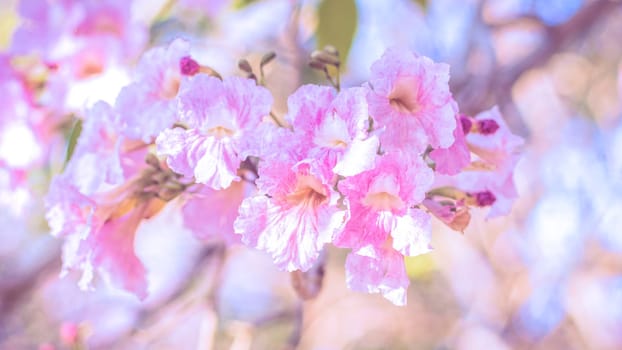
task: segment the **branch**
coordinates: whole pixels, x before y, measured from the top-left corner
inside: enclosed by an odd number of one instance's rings
[[[467,77],[467,79],[453,82],[452,87],[462,111],[470,114],[474,114],[494,104],[499,104],[504,110],[515,109],[511,97],[511,89],[518,79],[527,71],[546,64],[553,55],[574,45],[588,35],[593,28],[615,9],[620,7],[621,3],[611,0],[597,0],[585,6],[569,20],[557,26],[547,26],[543,24],[544,37],[540,46],[525,58],[514,64],[506,67],[494,67],[489,74],[480,77],[474,76]],[[527,127],[518,115],[518,111],[514,113],[506,113],[507,120],[519,134],[527,135]],[[498,24],[488,29],[500,28]]]

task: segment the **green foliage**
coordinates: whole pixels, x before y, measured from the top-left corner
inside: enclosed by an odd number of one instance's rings
[[[258,0],[235,0],[233,4],[233,7],[237,9],[243,8],[244,7]]]
[[[332,45],[339,51],[342,63],[345,63],[356,31],[357,23],[357,10],[354,0],[323,0],[319,6],[318,12],[319,20],[317,32],[317,49],[323,48],[327,45]]]
[[[75,150],[76,144],[77,146],[77,141],[81,133],[82,129],[82,119],[77,119],[72,128],[69,135],[68,140],[66,153],[65,160],[65,166],[70,160]]]

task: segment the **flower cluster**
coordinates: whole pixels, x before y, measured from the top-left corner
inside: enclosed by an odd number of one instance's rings
[[[277,265],[286,271],[311,270],[327,243],[351,250],[346,261],[347,284],[354,290],[379,293],[397,305],[404,305],[409,282],[403,259],[431,251],[431,216],[462,232],[469,222],[469,207],[491,207],[490,216],[506,214],[516,196],[512,175],[522,140],[512,135],[496,107],[473,117],[462,114],[449,89],[449,67],[406,50],[390,49],[372,65],[368,83],[343,89],[316,85],[303,85],[287,98],[288,112],[281,118],[272,113],[272,95],[255,77],[222,77],[190,56],[189,43],[178,39],[166,47],[156,47],[146,52],[138,64],[134,81],[122,89],[113,107],[100,101],[85,114],[83,129],[74,152],[63,173],[54,180],[47,201],[47,217],[54,235],[65,238],[64,268],[83,271],[81,285],[87,288],[96,271],[116,285],[143,297],[148,293],[144,268],[134,252],[134,235],[140,222],[155,215],[167,204],[181,205],[185,224],[199,239],[220,239],[232,244],[240,242],[270,254]]]

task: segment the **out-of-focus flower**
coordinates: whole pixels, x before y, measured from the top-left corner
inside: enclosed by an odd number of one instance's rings
[[[449,148],[439,148],[435,149],[430,152],[430,157],[435,163],[434,170],[442,174],[453,175],[457,174],[463,169],[470,164],[471,156],[465,139],[465,135],[469,130],[466,129],[467,126],[470,130],[470,124],[464,125],[470,121],[456,113],[456,122],[457,126],[454,131],[454,142]],[[467,122],[463,123],[462,120],[467,120]]]
[[[102,72],[112,62],[124,62],[136,56],[146,41],[146,27],[131,20],[131,1],[114,0],[96,1],[50,1],[22,0],[19,6],[19,11],[23,21],[14,34],[10,51],[17,54],[39,54],[48,62],[56,64],[62,69],[68,68],[73,72],[73,76],[78,78]]]
[[[48,211],[47,215],[51,225],[62,228],[61,234],[65,236],[63,251],[64,274],[71,269],[78,269],[84,272],[80,281],[81,288],[85,289],[89,287],[94,276],[95,269],[99,271],[114,284],[135,294],[141,298],[145,298],[147,289],[144,268],[134,253],[133,243],[135,231],[140,221],[145,215],[147,208],[147,204],[135,209],[130,197],[124,197],[122,192],[117,198],[114,192],[106,195],[104,199],[95,199],[91,200],[77,191],[71,184],[58,178],[51,186],[51,191],[47,199]],[[73,193],[71,197],[64,196],[65,193]],[[75,201],[75,196],[79,196],[80,201]]]
[[[207,186],[203,186],[201,190],[196,193],[190,194],[188,199],[183,208],[184,225],[193,232],[196,237],[202,240],[223,240],[228,243],[238,243],[240,240],[240,235],[234,235],[233,224],[238,214],[238,209],[242,201],[251,191],[252,186],[247,182],[241,181],[239,182],[233,182],[228,188],[221,190],[214,190]]]
[[[476,129],[465,136],[469,148],[476,157],[472,161],[472,169],[468,169],[457,176],[458,187],[476,196],[488,192],[495,198],[492,202],[487,204],[492,206],[488,217],[494,217],[508,214],[511,209],[513,201],[518,197],[514,183],[513,176],[514,169],[520,157],[520,149],[523,144],[523,139],[513,134],[503,119],[497,107],[494,107],[475,116],[472,129]]]
[[[177,111],[177,95],[184,76],[182,70],[181,62],[189,57],[190,44],[184,40],[178,38],[165,47],[155,47],[144,53],[136,69],[135,81],[122,89],[117,98],[115,107],[120,113],[124,126],[123,133],[132,138],[141,139],[146,142],[150,142],[161,132],[167,128],[172,126],[176,119]]]
[[[466,204],[482,207],[491,207],[488,217],[495,217],[508,214],[511,209],[513,202],[518,196],[514,183],[513,173],[520,156],[519,152],[523,142],[522,138],[512,134],[496,107],[478,114],[475,118],[460,116],[458,120],[463,133],[453,146],[447,150],[441,149],[432,151],[430,157],[440,163],[439,174],[455,174],[452,176],[441,175],[436,177],[436,187],[452,186],[465,193],[451,194],[452,199],[467,201],[461,204],[457,202],[454,206],[456,209]],[[441,208],[428,201],[429,207],[440,218],[455,219],[453,215],[447,216],[441,212]],[[469,161],[461,173],[454,172],[467,158],[462,153],[465,145],[470,152]],[[455,153],[449,153],[450,149],[455,149]],[[453,213],[459,213],[459,210],[452,210]]]
[[[96,270],[115,285],[133,293],[142,299],[146,297],[147,289],[145,270],[134,251],[134,237],[139,224],[143,219],[151,217],[160,211],[165,203],[184,191],[186,185],[179,182],[179,176],[164,168],[153,155],[145,162],[146,146],[139,141],[132,140],[122,135],[123,127],[119,116],[111,106],[101,102],[88,111],[83,131],[78,140],[75,153],[63,173],[55,178],[46,199],[47,218],[54,235],[64,238],[63,255],[63,273],[75,268],[83,272],[80,287],[89,288]]]

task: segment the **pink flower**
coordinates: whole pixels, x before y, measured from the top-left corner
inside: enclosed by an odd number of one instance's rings
[[[142,263],[135,254],[134,243],[136,231],[143,218],[150,216],[149,212],[152,202],[145,202],[125,212],[127,203],[120,202],[115,205],[116,210],[109,215],[99,229],[92,232],[79,247],[78,254],[88,257],[88,263],[98,270],[101,274],[116,286],[133,293],[141,300],[147,296],[147,288],[146,271]],[[101,218],[105,217],[109,208],[103,207],[101,211]]]
[[[433,182],[433,172],[422,160],[411,164],[405,161],[405,157],[387,156],[380,158],[377,168],[343,180],[339,184],[339,190],[348,201],[351,214],[351,219],[346,225],[341,235],[336,238],[335,242],[336,246],[358,249],[368,245],[382,246],[398,225],[405,225],[412,222],[407,217],[409,213],[418,215],[418,211],[409,208],[420,203],[425,198],[425,194]],[[414,226],[412,232],[418,232]]]
[[[68,65],[74,71],[75,77],[82,78],[94,73],[99,73],[112,62],[130,60],[142,49],[147,37],[146,27],[131,21],[131,2],[121,0],[81,1],[74,0],[54,1],[20,0],[19,11],[23,24],[18,27],[13,36],[11,51],[18,54],[26,54],[39,53],[46,61],[55,62],[63,68]]]
[[[508,214],[514,201],[518,196],[513,179],[514,168],[520,157],[519,153],[524,141],[521,137],[513,135],[496,106],[491,109],[480,113],[475,118],[477,132],[472,132],[467,135],[466,140],[469,147],[476,156],[470,170],[457,175],[457,187],[470,193],[477,198],[488,191],[493,197],[488,197],[485,204],[492,205],[488,217],[495,217]]]
[[[181,39],[177,39],[165,47],[155,47],[144,53],[137,67],[135,82],[123,88],[117,98],[116,107],[120,114],[124,125],[124,134],[131,138],[140,139],[146,142],[151,142],[161,131],[172,126],[176,120],[177,108],[177,96],[182,79],[182,68],[180,62],[188,58],[190,47],[189,43]]]
[[[87,236],[92,224],[94,213],[96,208],[96,204],[93,200],[79,192],[77,188],[71,185],[65,177],[56,177],[50,186],[46,199],[46,203],[47,209],[46,214],[46,218],[51,230],[51,234],[57,237],[62,237],[77,233],[81,237]]]
[[[300,270],[305,271],[312,267],[324,245],[332,241],[335,235],[340,231],[346,218],[346,211],[336,206],[338,197],[331,187],[331,183],[323,181],[316,162],[305,158],[306,154],[303,140],[291,131],[283,130],[274,141],[282,147],[281,151],[264,156],[259,167],[258,194],[243,201],[239,210],[239,215],[234,224],[235,233],[242,235],[242,240],[245,244],[271,254],[276,264],[281,268],[289,271]]]
[[[465,125],[469,126],[469,131],[465,137],[466,145],[472,153],[471,162],[463,171],[453,176],[437,176],[435,185],[439,187],[452,186],[463,192],[463,199],[468,204],[478,206],[490,206],[489,218],[508,214],[511,209],[513,202],[518,196],[513,179],[514,168],[519,158],[519,152],[523,142],[522,138],[512,134],[496,106],[495,107],[479,114],[474,118],[462,116]],[[438,210],[433,210],[438,217],[449,223],[455,221],[456,212],[443,214]],[[451,154],[444,154],[449,158],[441,158],[437,152],[436,160],[446,161],[453,159]],[[439,207],[428,201],[426,205],[430,210]],[[465,221],[466,216],[458,217],[458,223]]]
[[[134,238],[136,229],[143,218],[152,215],[156,202],[148,201],[137,203],[135,197],[131,196],[132,190],[124,187],[108,192],[89,197],[81,193],[64,178],[59,177],[52,183],[46,202],[47,211],[46,216],[54,234],[65,238],[63,249],[63,275],[74,268],[83,272],[79,285],[84,289],[89,288],[96,270],[115,285],[133,293],[142,299],[146,297],[147,285],[144,267],[134,252]]]
[[[430,154],[430,158],[435,162],[435,171],[436,171],[442,174],[455,175],[470,164],[471,155],[466,142],[464,127],[460,121],[459,115],[456,115],[457,126],[454,131],[454,142],[450,147],[434,149]]]
[[[382,148],[386,150],[405,149],[416,155],[421,154],[430,145],[434,148],[449,148],[454,141],[454,130],[456,126],[454,103],[448,84],[449,78],[449,66],[441,63],[435,63],[430,59],[424,56],[419,56],[407,50],[394,48],[386,51],[384,55],[372,65],[369,85],[371,89],[368,95],[370,114],[379,125],[376,127],[386,127],[380,138]]]
[[[82,192],[88,194],[95,193],[102,185],[120,185],[125,179],[122,163],[122,151],[124,147],[125,138],[120,135],[121,128],[119,116],[110,105],[100,101],[90,109],[86,111],[81,133],[71,159],[67,165],[64,175]]]
[[[228,243],[239,243],[240,239],[239,235],[234,234],[233,224],[238,214],[238,209],[244,198],[248,195],[251,190],[251,185],[246,182],[234,182],[227,189],[221,190],[214,190],[204,185],[199,193],[193,194],[183,206],[183,211],[184,225],[194,233],[195,237],[202,240],[222,240]]]
[[[180,116],[179,120],[187,125],[187,129],[178,128],[164,130],[156,140],[159,154],[167,156],[167,163],[174,171],[189,177],[194,176],[196,182],[205,184],[214,189],[227,188],[234,181],[240,180],[237,174],[240,162],[245,159],[252,146],[248,143],[253,139],[263,117],[269,114],[272,102],[271,94],[264,88],[257,86],[252,80],[240,78],[229,78],[222,81],[204,74],[200,74],[182,83],[179,99]]]
[[[524,142],[522,138],[513,134],[505,122],[497,106],[482,112],[475,116],[474,120],[476,124],[478,132],[472,132],[468,134],[466,140],[471,150],[483,161],[496,168],[500,168],[509,164],[513,164],[517,161],[519,151]]]
[[[321,164],[326,176],[330,177],[333,173],[345,176],[350,176],[372,168],[374,164],[379,145],[377,137],[368,135],[369,123],[369,115],[366,99],[366,88],[348,88],[335,95],[332,88],[313,85],[304,85],[288,98],[288,104],[289,110],[286,118],[292,125],[295,131],[310,142],[309,147],[309,157],[316,160]]]
[[[395,154],[383,156],[376,168],[342,180],[339,184],[339,189],[348,201],[350,210],[350,218],[343,231],[334,241],[336,246],[354,249],[347,261],[348,283],[354,290],[366,290],[372,292],[380,292],[391,301],[399,305],[405,304],[405,291],[408,285],[408,278],[404,279],[403,256],[414,256],[430,251],[430,215],[412,206],[419,204],[424,198],[433,181],[433,171],[421,160],[413,163],[406,161],[407,157],[399,157]],[[394,263],[399,258],[400,264]]]
[[[348,254],[346,261],[346,281],[349,288],[355,291],[371,293],[380,293],[387,299],[396,305],[401,306],[406,304],[406,299],[407,289],[410,282],[405,270],[404,259],[403,255],[393,249],[389,248],[368,246],[358,251]]]
[[[60,327],[59,332],[59,336],[62,342],[67,345],[76,345],[79,340],[80,335],[80,331],[79,327],[76,323],[70,322],[63,322]]]
[[[134,238],[137,227],[144,218],[149,218],[159,211],[166,202],[183,191],[184,186],[178,182],[178,176],[153,161],[145,162],[145,144],[128,141],[120,134],[120,118],[109,105],[100,102],[87,112],[83,128],[74,153],[64,172],[53,180],[46,201],[46,216],[53,235],[63,238],[63,273],[74,269],[82,271],[82,277],[79,283],[82,288],[88,288],[96,272],[117,286],[129,291],[141,298],[146,296],[147,287],[144,267],[134,252]],[[171,193],[171,189],[177,189],[177,193]]]

